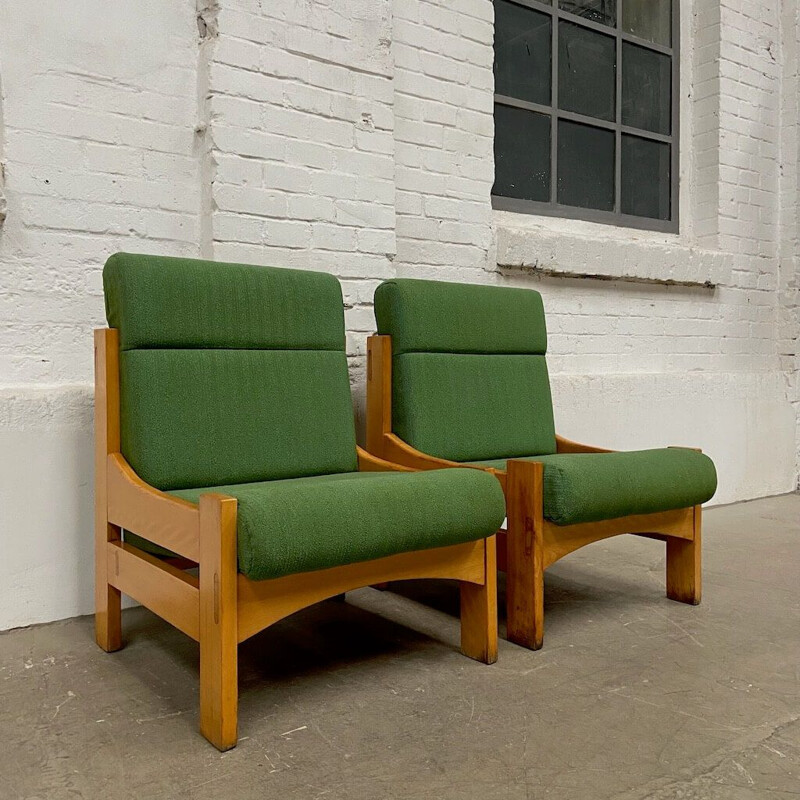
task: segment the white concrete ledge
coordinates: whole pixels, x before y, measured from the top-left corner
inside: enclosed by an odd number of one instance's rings
[[[617,228],[595,223],[572,223],[567,229],[561,220],[496,211],[493,215],[496,230],[497,264],[500,271],[513,270],[576,277],[709,287],[730,283],[735,256],[688,245],[677,235]]]

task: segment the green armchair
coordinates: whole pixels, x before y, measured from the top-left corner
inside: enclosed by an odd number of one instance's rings
[[[507,572],[507,619],[509,639],[535,650],[542,646],[544,625],[543,572],[551,563],[586,544],[624,532],[664,539],[667,547],[667,596],[683,602],[699,604],[701,594],[701,507],[717,490],[714,463],[704,454],[688,448],[666,448],[617,453],[573,442],[556,435],[547,366],[545,317],[540,293],[531,290],[400,279],[381,283],[374,295],[378,334],[368,341],[367,450],[382,458],[420,470],[463,465],[495,474],[504,486],[508,515],[507,532],[498,536],[498,565]]]
[[[200,643],[200,729],[218,749],[229,749],[237,742],[237,645],[296,610],[357,587],[410,578],[450,578],[461,582],[462,652],[490,664],[497,653],[495,532],[505,516],[502,490],[493,475],[459,469],[427,474],[387,463],[356,446],[346,355],[342,299],[338,282],[327,274],[119,253],[105,265],[104,282],[109,329],[96,331],[96,639],[106,652],[121,648],[121,593],[128,594]]]

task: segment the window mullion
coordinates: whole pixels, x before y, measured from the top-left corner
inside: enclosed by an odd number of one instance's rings
[[[622,113],[622,26],[623,0],[618,0],[617,4],[616,51],[616,99],[615,111],[616,109],[615,152],[615,203],[614,208],[616,214],[621,214],[621,178],[622,174],[621,165],[621,135]]]
[[[551,176],[550,197],[550,202],[554,204],[557,202],[557,167],[558,105],[558,76],[559,62],[558,21],[557,0],[555,0],[556,4],[552,12],[551,41],[551,138],[550,169]]]

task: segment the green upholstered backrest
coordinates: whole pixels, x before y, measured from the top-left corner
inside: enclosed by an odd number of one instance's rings
[[[556,449],[552,403],[546,363],[546,330],[542,300],[538,291],[407,279],[394,279],[381,284],[374,295],[378,332],[393,337],[392,431],[419,450],[443,458],[459,461],[554,453]]]
[[[108,324],[120,332],[121,451],[142,479],[162,490],[189,488],[351,471],[357,469],[356,444],[346,357],[342,296],[338,281],[331,274],[175,258],[119,253],[108,259],[103,274]]]

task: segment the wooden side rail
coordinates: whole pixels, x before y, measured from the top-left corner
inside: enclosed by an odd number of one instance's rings
[[[414,448],[392,433],[385,433],[382,444],[384,458],[395,463],[401,464],[416,470],[424,470],[448,468],[467,468],[476,469],[496,474],[497,470],[478,465],[451,461],[426,454]]]
[[[137,601],[195,640],[199,642],[199,582],[197,577],[180,570],[149,554],[128,544],[110,541],[107,546],[107,558],[109,581],[114,587]]]
[[[239,642],[247,639],[281,619],[310,605],[357,588],[392,581],[433,578],[457,580],[484,586],[486,550],[494,552],[495,540],[491,539],[422,551],[403,553],[378,559],[264,581],[251,581],[243,575],[238,575],[239,631]]]
[[[408,472],[414,472],[412,468],[378,457],[357,446],[358,467],[360,471],[364,472],[371,471],[385,471]]]
[[[139,478],[120,453],[111,453],[107,459],[108,520],[112,523],[174,552],[193,562],[198,562],[200,557],[199,543],[200,521],[198,506],[185,500],[171,496],[152,487]]]
[[[565,438],[557,434],[556,437],[556,453],[605,453],[616,452],[612,450],[584,444],[578,443]]]
[[[543,526],[544,535],[545,567],[549,566],[561,558],[590,543],[622,534],[642,535],[648,537],[657,536],[689,540],[693,539],[694,507],[645,515],[637,515],[569,526],[559,526],[545,520]]]

